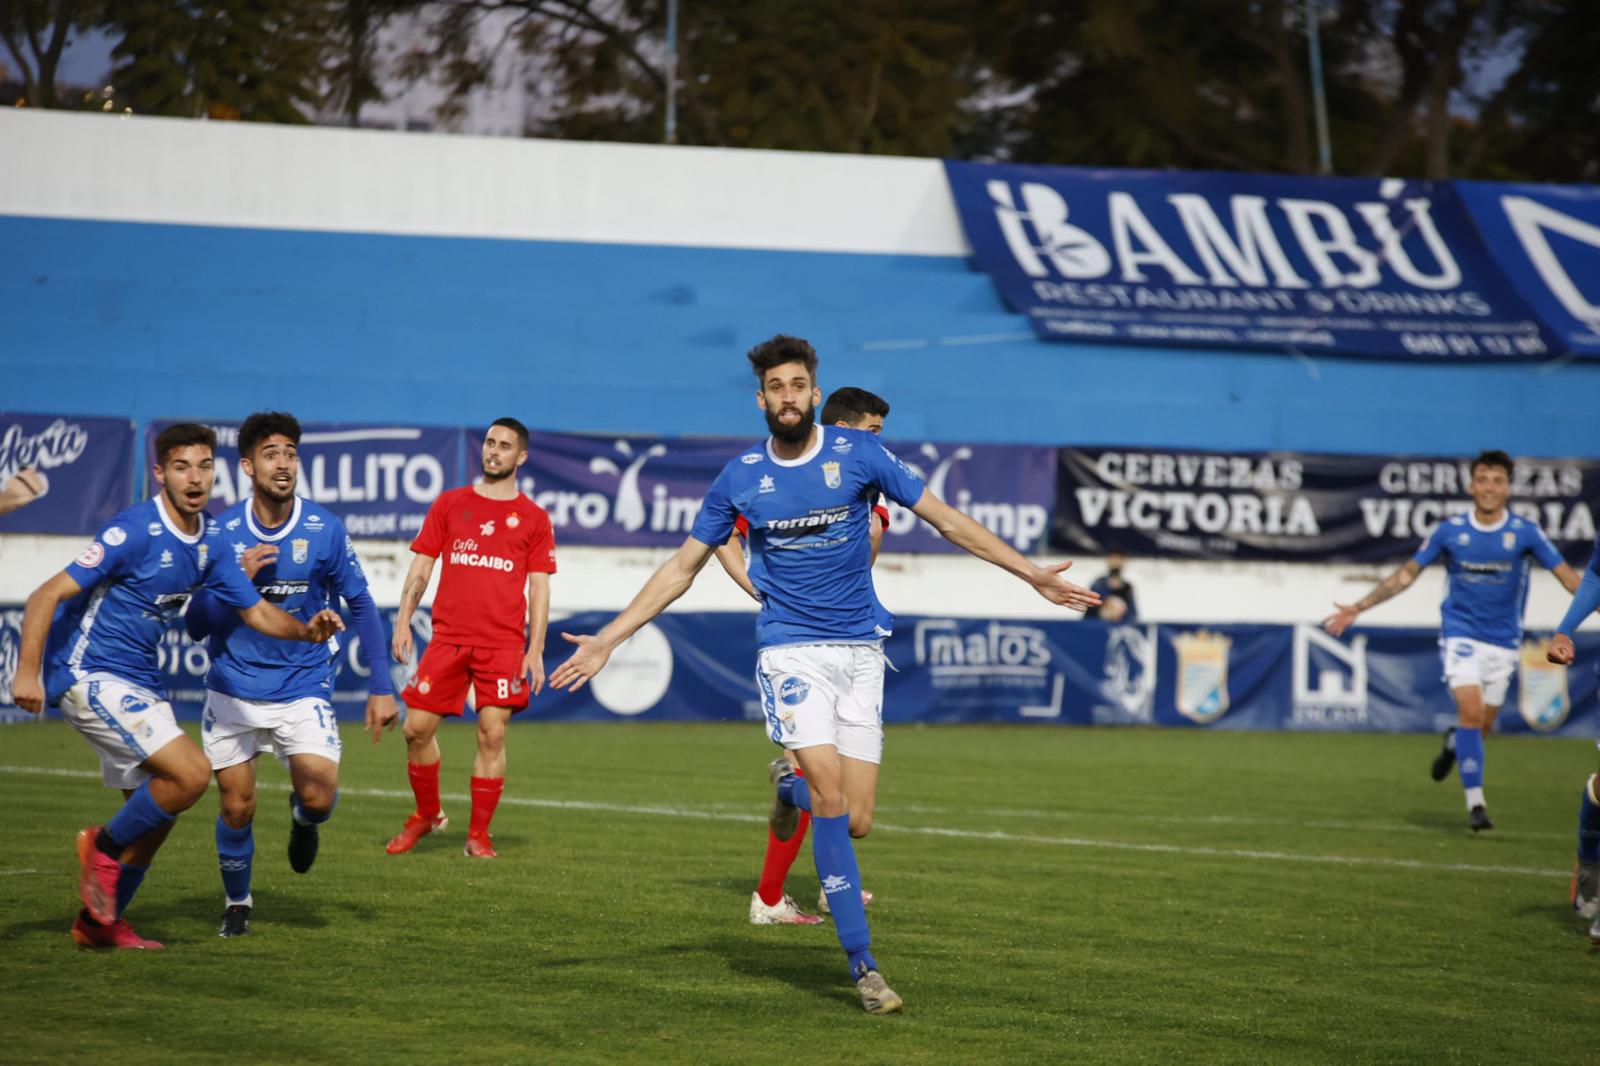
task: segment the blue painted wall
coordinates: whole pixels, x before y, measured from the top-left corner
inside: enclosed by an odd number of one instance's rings
[[[743,352],[776,331],[806,335],[822,353],[822,386],[862,385],[891,399],[895,436],[953,440],[1123,444],[1368,453],[1468,453],[1494,445],[1525,455],[1590,456],[1600,453],[1600,365],[1483,364],[1447,366],[1046,343],[1032,339],[1022,318],[1004,311],[988,280],[959,259],[383,236],[0,217],[0,409],[156,417],[238,417],[260,407],[285,407],[310,420],[479,424],[506,412],[547,429],[748,436],[762,429]]]

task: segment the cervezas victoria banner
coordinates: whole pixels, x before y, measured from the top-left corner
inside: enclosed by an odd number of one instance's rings
[[[1470,510],[1471,458],[1346,456],[1282,452],[1218,452],[1102,447],[1059,450],[1057,504],[1050,544],[1061,551],[1212,558],[1300,560],[1313,562],[1398,560],[1412,553],[1441,519]],[[1517,459],[1510,509],[1538,524],[1571,562],[1585,561],[1596,537],[1595,511],[1600,505],[1600,460]]]
[[[975,257],[1011,307],[1030,316],[1039,335],[1047,339],[1455,360],[1546,357],[1561,344],[1505,276],[1451,183],[977,164],[946,161],[947,177]]]

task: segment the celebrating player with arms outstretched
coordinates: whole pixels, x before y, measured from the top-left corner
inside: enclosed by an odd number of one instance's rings
[[[489,827],[504,786],[506,726],[511,715],[528,707],[530,689],[536,695],[545,682],[542,659],[550,599],[549,577],[556,569],[553,532],[547,513],[518,491],[515,472],[527,460],[528,430],[518,419],[500,418],[492,424],[482,445],[482,482],[446,492],[435,501],[412,547],[414,558],[406,578],[393,638],[395,659],[409,662],[413,650],[410,621],[429,583],[436,559],[445,561],[433,609],[432,638],[402,699],[408,709],[405,727],[410,781],[417,808],[386,848],[390,855],[410,851],[422,837],[448,825],[439,800],[440,751],[434,736],[443,716],[460,716],[470,686],[478,713],[477,752],[471,784],[471,820],[464,850],[470,857],[495,858]]]
[[[752,895],[748,920],[757,925],[782,924],[814,925],[823,921],[819,916],[805,913],[784,890],[786,878],[805,840],[810,823],[810,813],[800,812],[796,823],[792,807],[778,812],[778,819],[769,826],[767,847],[757,889]],[[823,405],[820,418],[823,425],[860,430],[880,435],[890,408],[886,400],[866,390],[847,386],[834,390]],[[742,541],[748,536],[749,524],[742,514],[735,522],[735,535],[716,550],[719,561],[739,586],[759,602],[762,598],[749,579]],[[869,529],[871,541],[871,561],[875,563],[890,514],[880,498],[873,508]],[[804,774],[785,751],[768,768],[775,780],[789,773]],[[861,811],[865,805],[875,804],[875,797],[847,796],[851,811]],[[825,912],[829,910],[826,893],[819,890],[818,907]],[[872,892],[862,889],[863,905],[871,904]]]
[[[273,751],[288,767],[292,782],[289,862],[296,873],[308,872],[317,854],[320,826],[330,818],[337,796],[341,744],[331,704],[338,644],[318,649],[270,639],[238,624],[204,591],[192,600],[186,620],[192,638],[210,638],[203,745],[219,785],[221,811],[216,822],[216,847],[226,898],[219,936],[247,935],[254,903],[251,887],[254,848],[255,760],[260,751]],[[295,494],[301,426],[291,414],[260,411],[246,418],[237,437],[244,472],[251,480],[252,493],[219,516],[224,552],[241,563],[262,597],[297,617],[313,616],[343,597],[348,604],[372,676],[365,718],[376,742],[383,725],[392,728],[397,715],[390,675],[386,636],[355,551],[337,515]]]
[[[163,635],[199,585],[236,611],[248,625],[274,638],[321,643],[342,627],[337,614],[323,611],[302,622],[264,601],[222,545],[220,527],[201,512],[211,496],[216,436],[207,426],[180,423],[161,432],[155,441],[156,461],[152,474],[161,491],[153,498],[121,512],[71,565],[39,587],[26,602],[14,696],[17,705],[35,714],[59,701],[63,715],[98,752],[106,785],[123,790],[125,805],[104,825],[79,832],[80,890],[84,906],[72,931],[77,943],[95,947],[158,948],[162,945],[140,938],[121,916],[178,815],[196,803],[209,783],[210,767],[202,751],[178,728],[163,691],[158,649]],[[48,677],[40,678],[48,631]],[[58,605],[66,608],[52,623]]]
[[[1331,635],[1340,636],[1361,613],[1407,589],[1425,566],[1444,555],[1448,572],[1448,592],[1442,607],[1441,651],[1445,678],[1458,708],[1458,726],[1446,731],[1443,748],[1431,767],[1433,779],[1442,781],[1458,758],[1471,828],[1476,832],[1493,828],[1484,798],[1484,737],[1502,706],[1516,662],[1528,589],[1529,555],[1553,572],[1570,593],[1578,587],[1578,577],[1535,523],[1510,513],[1507,506],[1514,470],[1511,458],[1501,450],[1480,453],[1471,466],[1472,511],[1442,520],[1414,556],[1353,605],[1335,604],[1337,611],[1322,623]]]
[[[874,1014],[899,1012],[904,1004],[882,977],[873,958],[852,837],[866,834],[870,823],[851,807],[850,797],[874,795],[883,740],[881,710],[886,615],[871,593],[869,511],[879,492],[911,509],[955,545],[1025,580],[1050,602],[1082,609],[1099,598],[1060,577],[1070,562],[1046,568],[1033,564],[980,525],[927,492],[919,478],[868,432],[817,427],[816,354],[808,342],[781,334],[751,350],[748,356],[758,381],[757,404],[765,413],[771,439],[729,461],[709,490],[690,536],[617,617],[595,635],[562,635],[578,649],[552,675],[553,685],[576,690],[599,672],[619,645],[683,594],[742,514],[750,523],[751,579],[763,602],[757,623],[758,668],[769,736],[797,759],[805,774],[779,777],[774,815],[781,824],[804,809],[812,814],[813,855],[863,1007]]]
[[[1572,885],[1571,900],[1575,910],[1584,919],[1594,921],[1589,930],[1590,942],[1600,946],[1600,774],[1589,775],[1581,791],[1577,862]],[[1580,624],[1600,607],[1600,540],[1597,540],[1594,550],[1567,612],[1559,624],[1547,655],[1549,661],[1562,665],[1571,665],[1577,657],[1572,637]]]

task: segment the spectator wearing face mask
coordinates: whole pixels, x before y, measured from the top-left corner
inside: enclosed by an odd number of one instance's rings
[[[1137,620],[1137,610],[1134,589],[1122,574],[1127,559],[1121,552],[1113,552],[1106,555],[1107,573],[1092,583],[1091,589],[1102,597],[1104,602],[1100,606],[1088,608],[1084,617],[1097,618],[1109,622],[1132,622]]]

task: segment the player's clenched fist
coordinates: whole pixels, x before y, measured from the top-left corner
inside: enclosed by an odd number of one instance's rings
[[[1564,634],[1558,633],[1552,640],[1547,653],[1547,660],[1552,663],[1562,665],[1571,665],[1575,659],[1575,647],[1570,637]]]
[[[41,680],[38,676],[26,677],[19,675],[13,680],[12,691],[12,699],[16,705],[28,713],[37,714],[42,712],[45,700],[45,694]]]

